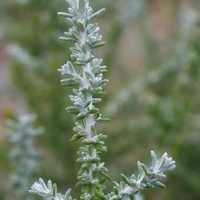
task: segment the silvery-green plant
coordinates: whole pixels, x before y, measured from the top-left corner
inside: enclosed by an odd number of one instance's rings
[[[61,83],[66,86],[74,86],[73,93],[69,97],[73,105],[66,108],[67,111],[75,115],[75,121],[74,134],[71,140],[75,141],[79,140],[83,143],[78,152],[79,157],[77,161],[81,166],[78,175],[79,182],[76,184],[82,186],[80,199],[87,200],[113,200],[124,199],[122,200],[136,199],[136,195],[145,188],[165,187],[161,180],[166,177],[166,173],[174,169],[175,167],[175,161],[165,153],[159,159],[153,151],[151,152],[152,164],[149,168],[144,164],[140,162],[137,163],[138,169],[138,175],[132,175],[129,177],[121,173],[122,180],[120,183],[114,182],[114,190],[106,195],[104,182],[110,179],[108,175],[108,170],[105,166],[105,163],[101,161],[100,155],[108,150],[103,140],[107,137],[96,130],[96,124],[100,122],[106,122],[110,120],[107,118],[103,118],[99,110],[96,106],[97,103],[101,102],[104,88],[108,80],[104,78],[103,74],[106,70],[106,66],[102,65],[102,59],[95,58],[91,51],[94,49],[103,46],[105,43],[101,41],[101,37],[99,34],[99,28],[97,23],[91,23],[91,20],[95,17],[103,13],[106,9],[102,9],[96,12],[93,11],[89,4],[89,0],[66,0],[69,5],[68,13],[62,12],[58,12],[58,15],[63,17],[72,24],[72,26],[67,33],[66,31],[64,37],[60,37],[61,40],[69,41],[75,43],[74,47],[70,47],[71,53],[71,61],[69,61],[58,70],[61,73],[62,77]],[[57,185],[49,180],[46,185],[41,177],[38,182],[35,182],[32,186],[29,192],[37,194],[45,200],[70,200],[74,199],[70,195],[70,188],[64,195],[57,192]]]
[[[34,126],[36,119],[36,114],[27,114],[25,115],[19,115],[17,120],[8,120],[7,122],[9,130],[8,135],[9,133],[9,140],[13,147],[10,152],[9,161],[10,159],[11,173],[11,184],[15,192],[21,197],[26,200],[31,200],[32,198],[27,192],[35,178],[39,168],[38,160],[39,156],[35,148],[35,141],[38,136],[43,133],[44,129],[40,127],[35,129]]]

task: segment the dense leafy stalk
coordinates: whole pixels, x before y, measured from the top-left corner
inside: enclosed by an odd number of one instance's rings
[[[65,86],[74,86],[73,92],[69,97],[73,105],[66,108],[67,111],[75,115],[75,121],[74,134],[71,141],[75,141],[80,140],[82,144],[78,152],[79,157],[76,161],[81,164],[78,174],[78,185],[81,185],[82,191],[80,199],[87,200],[101,200],[122,199],[126,200],[131,199],[135,199],[136,194],[145,188],[159,186],[164,187],[164,185],[160,179],[165,177],[165,173],[174,169],[175,167],[175,162],[166,153],[158,160],[153,150],[151,154],[152,158],[152,165],[149,169],[143,164],[138,161],[138,177],[132,175],[130,179],[122,174],[123,181],[119,183],[115,182],[114,191],[108,194],[104,194],[104,183],[106,179],[110,179],[107,173],[107,169],[100,158],[100,154],[106,152],[107,148],[104,143],[106,136],[98,132],[95,127],[96,123],[110,121],[106,118],[102,118],[100,111],[96,106],[97,103],[101,102],[101,96],[104,94],[103,89],[108,81],[103,76],[103,74],[106,70],[106,66],[102,66],[102,59],[95,58],[91,51],[95,48],[100,47],[105,44],[101,40],[101,36],[98,34],[99,30],[98,24],[91,23],[91,19],[103,13],[106,9],[102,9],[96,12],[93,11],[89,4],[89,0],[67,0],[68,4],[69,4],[68,13],[62,12],[57,13],[72,24],[72,28],[69,29],[69,31],[64,33],[65,37],[60,37],[61,40],[73,42],[75,46],[70,48],[71,52],[71,61],[69,61],[58,69],[62,76],[61,83]],[[57,186],[50,181],[46,185],[40,177],[39,182],[35,182],[31,188],[30,192],[38,194],[45,200],[73,200],[68,189],[65,195],[63,195],[57,192]]]
[[[101,66],[102,60],[94,57],[94,55],[90,51],[105,44],[101,40],[101,36],[98,34],[99,28],[97,23],[94,24],[90,23],[90,20],[105,11],[102,9],[94,14],[89,4],[89,0],[84,0],[82,7],[80,1],[68,1],[70,6],[67,13],[59,12],[59,15],[63,16],[71,22],[73,27],[64,35],[66,36],[59,39],[75,42],[75,46],[71,48],[72,54],[71,53],[72,62],[69,61],[65,64],[59,70],[63,76],[62,83],[67,86],[77,86],[73,91],[73,95],[70,95],[70,99],[73,104],[74,105],[67,108],[69,112],[76,115],[76,121],[74,130],[76,134],[72,137],[72,141],[81,140],[84,146],[80,148],[78,162],[82,165],[78,173],[79,184],[83,186],[81,199],[100,199],[104,197],[103,188],[104,188],[103,183],[108,177],[106,173],[107,169],[105,167],[103,162],[101,162],[99,154],[106,151],[107,149],[103,141],[106,136],[96,131],[95,124],[99,121],[107,121],[107,119],[102,118],[98,108],[96,108],[95,104],[101,101],[101,97],[103,88],[107,82],[102,75],[106,70],[106,66]]]

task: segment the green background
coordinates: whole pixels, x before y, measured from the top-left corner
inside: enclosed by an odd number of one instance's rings
[[[112,118],[112,122],[98,126],[99,130],[108,135],[106,142],[109,152],[102,157],[110,171],[109,173],[114,180],[120,180],[120,173],[129,174],[136,172],[136,161],[140,161],[146,163],[150,162],[150,151],[154,150],[160,155],[167,151],[176,161],[177,167],[166,179],[167,188],[154,191],[148,190],[143,193],[145,199],[154,200],[200,199],[199,171],[200,167],[200,71],[200,35],[199,18],[200,4],[198,0],[161,0],[108,0],[94,1],[90,2],[95,11],[105,6],[107,13],[95,19],[101,28],[100,32],[108,45],[94,51],[96,56],[104,59],[104,63],[109,68],[105,76],[109,81],[100,109],[103,116]],[[64,110],[70,103],[68,99],[69,91],[60,86],[60,76],[57,69],[69,59],[69,50],[70,44],[58,41],[58,37],[68,30],[69,26],[66,21],[55,14],[59,11],[66,11],[67,5],[63,0],[7,0],[0,2],[0,67],[1,71],[0,106],[1,131],[0,136],[0,200],[16,199],[9,183],[9,175],[10,171],[8,158],[8,154],[11,147],[6,136],[5,119],[15,117],[17,113],[28,112],[35,112],[38,116],[38,121],[36,125],[45,127],[45,133],[37,138],[37,149],[41,156],[39,177],[56,182],[61,191],[72,188],[74,197],[78,198],[80,188],[74,188],[76,181],[76,174],[79,168],[76,164],[77,152],[79,144],[68,142],[73,133],[73,117]],[[111,182],[106,184],[108,192],[113,187]]]

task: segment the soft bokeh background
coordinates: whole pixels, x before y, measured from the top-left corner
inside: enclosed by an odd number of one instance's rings
[[[136,172],[136,162],[139,160],[146,163],[150,162],[150,150],[154,150],[160,155],[166,151],[177,161],[177,168],[167,178],[166,182],[167,188],[159,190],[144,192],[144,199],[153,200],[180,200],[200,199],[200,62],[200,0],[92,0],[92,5],[95,10],[106,6],[107,12],[97,19],[101,28],[101,33],[108,44],[95,52],[98,57],[102,57],[109,70],[105,75],[110,81],[106,88],[107,93],[101,106],[103,116],[112,117],[112,122],[99,126],[99,130],[108,135],[106,142],[109,151],[103,158],[107,164],[112,178],[120,181],[120,173],[129,174]],[[67,6],[64,0],[0,0],[0,7],[0,200],[16,199],[10,185],[9,177],[10,169],[8,155],[11,147],[6,134],[7,130],[5,122],[9,118],[15,118],[17,114],[31,112],[37,113],[38,119],[36,126],[45,126],[45,133],[37,138],[37,148],[40,155],[40,172],[36,178],[41,176],[46,180],[50,179],[58,184],[61,191],[72,186],[75,198],[79,197],[79,188],[74,188],[78,167],[76,163],[78,144],[68,142],[72,135],[73,119],[64,109],[70,104],[66,94],[71,93],[59,85],[60,78],[57,69],[69,59],[69,44],[58,41],[58,37],[69,28],[65,21],[56,15],[57,11],[65,11]],[[112,188],[112,183],[108,183],[107,189]]]

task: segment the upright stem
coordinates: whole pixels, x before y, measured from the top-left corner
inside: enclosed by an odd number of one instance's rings
[[[84,120],[86,136],[86,138],[88,141],[92,140],[92,136],[91,127],[95,125],[95,120],[93,114],[89,114]],[[83,67],[83,72],[82,77],[83,75],[82,82],[82,88],[87,88],[91,87],[90,84],[90,83],[86,75],[86,73],[91,73],[91,67],[89,63],[88,62],[85,66],[81,66]],[[96,168],[96,164],[94,164],[90,163],[88,173],[88,177],[90,182],[92,183],[94,179],[93,174]],[[85,44],[87,36],[86,31],[84,31],[81,35],[79,42],[81,46],[84,45],[86,46],[86,44]],[[88,106],[89,109],[92,109],[93,105],[92,100],[93,99],[91,93],[87,94],[86,99],[87,102],[91,102]],[[90,144],[91,152],[91,158],[96,158],[97,154],[96,149],[91,145]],[[89,50],[85,52],[86,59],[89,59],[90,54],[90,50]],[[94,194],[94,188],[92,184],[91,192],[91,196],[95,195]]]
[[[91,127],[94,126],[95,122],[93,115],[90,114],[87,118],[86,116],[85,123],[85,127],[87,135],[87,139],[88,141],[92,140],[92,136]],[[93,175],[93,171],[94,172],[96,168],[96,164],[94,164],[90,163],[88,175],[89,175],[89,179],[91,183],[92,183],[94,179]],[[97,153],[95,148],[91,145],[91,159],[95,158],[97,157]],[[94,188],[92,185],[92,189],[91,193],[93,197],[94,194]]]
[[[64,65],[59,70],[66,78],[61,81],[67,85],[74,85],[78,88],[72,91],[75,93],[69,97],[74,105],[67,108],[68,111],[77,115],[76,120],[76,126],[74,130],[76,134],[73,136],[72,140],[76,140],[80,139],[84,145],[80,149],[78,153],[80,156],[77,161],[82,164],[78,174],[79,183],[83,186],[81,199],[103,199],[104,195],[103,190],[103,183],[108,177],[106,173],[107,170],[104,165],[100,160],[99,154],[106,151],[103,140],[106,137],[102,134],[99,134],[95,129],[95,124],[99,121],[107,120],[101,118],[101,114],[94,104],[100,102],[101,98],[99,97],[102,93],[103,88],[107,82],[102,73],[106,71],[106,67],[101,65],[102,60],[95,58],[91,53],[92,49],[102,46],[101,37],[98,33],[99,29],[98,24],[91,24],[90,20],[104,11],[104,8],[94,14],[89,4],[89,0],[67,0],[70,6],[68,10],[70,13],[58,13],[72,22],[73,27],[65,34],[67,36],[60,39],[74,41],[76,45],[71,49],[72,53],[71,57],[73,62],[68,62]],[[83,7],[79,6],[81,1],[83,2]]]

